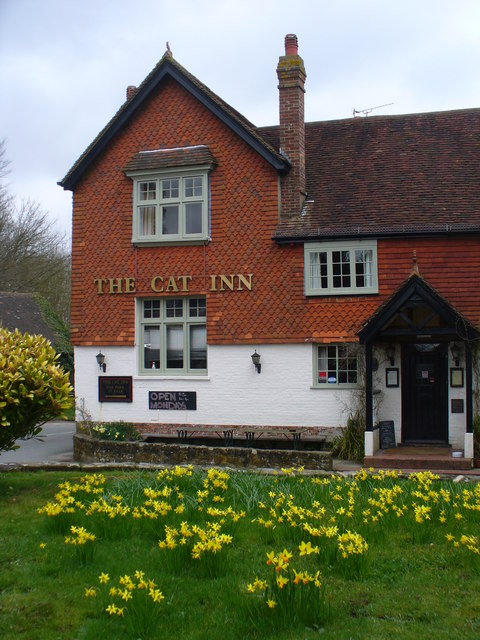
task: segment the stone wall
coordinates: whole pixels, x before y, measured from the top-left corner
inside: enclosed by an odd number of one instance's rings
[[[270,468],[275,469],[298,467],[303,467],[308,470],[331,471],[332,467],[331,453],[327,451],[272,450],[238,447],[215,447],[199,445],[134,442],[115,442],[96,439],[86,435],[77,433],[74,437],[74,459],[79,462],[132,463],[146,463],[162,465],[181,465],[190,464],[202,466],[229,467],[248,469]]]

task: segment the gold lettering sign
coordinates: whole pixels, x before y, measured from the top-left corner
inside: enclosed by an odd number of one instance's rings
[[[215,274],[210,276],[210,291],[216,292],[252,290],[253,282],[253,274]],[[151,290],[156,293],[175,293],[180,292],[185,293],[189,292],[189,284],[193,280],[193,276],[189,275],[171,276],[160,276],[156,275],[152,279],[150,283]],[[102,278],[98,277],[93,280],[98,294],[127,294],[136,293],[136,287],[135,278],[131,277]]]

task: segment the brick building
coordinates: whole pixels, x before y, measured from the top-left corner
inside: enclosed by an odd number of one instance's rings
[[[305,70],[295,35],[288,35],[277,66],[280,124],[258,129],[182,67],[168,51],[140,86],[128,88],[126,102],[58,184],[73,192],[72,331],[76,365],[75,392],[94,420],[129,420],[149,431],[171,431],[183,425],[220,427],[301,427],[330,435],[359,407],[366,412],[366,453],[379,447],[377,422],[393,422],[396,442],[447,443],[473,455],[472,425],[475,402],[475,348],[480,318],[480,299],[476,290],[480,265],[480,110],[470,110],[304,123]],[[251,355],[260,354],[260,366],[254,366]]]

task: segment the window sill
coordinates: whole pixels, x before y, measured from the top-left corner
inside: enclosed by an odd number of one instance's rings
[[[146,374],[138,374],[132,379],[137,380],[147,381],[156,380],[169,380],[196,381],[210,381],[210,377],[206,374],[201,374],[197,376],[186,374],[173,375],[171,374],[161,374],[153,375],[148,373]]]
[[[182,246],[189,245],[187,246],[205,245],[209,244],[211,240],[210,236],[205,238],[189,239],[180,239],[164,241],[165,240],[150,240],[144,241],[132,239],[132,245],[139,248],[142,247],[151,247],[174,246]]]
[[[310,386],[310,390],[318,390],[322,391],[329,390],[357,390],[362,388],[357,384],[327,384],[322,386],[318,385],[314,385]]]

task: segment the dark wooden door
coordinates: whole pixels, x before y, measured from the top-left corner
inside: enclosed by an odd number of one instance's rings
[[[405,345],[403,350],[402,381],[402,441],[408,443],[446,443],[448,439],[448,412],[447,381],[448,365],[446,344],[412,344]]]

